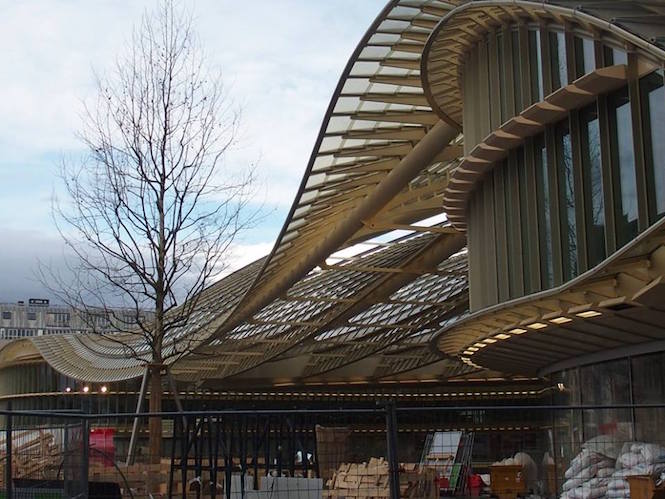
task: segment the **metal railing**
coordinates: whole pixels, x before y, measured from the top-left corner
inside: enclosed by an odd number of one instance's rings
[[[103,415],[66,412],[0,410],[1,485],[7,497],[116,497],[277,498],[281,497],[334,498],[432,498],[444,493],[457,496],[475,494],[485,489],[502,498],[532,495],[570,499],[629,498],[635,477],[650,477],[654,485],[665,470],[665,404],[620,405],[550,406],[546,405],[398,407],[391,403],[377,407],[340,409],[198,411]],[[159,418],[163,425],[160,455],[152,455],[147,429],[148,418]],[[139,420],[135,461],[128,462],[127,455],[136,416]]]

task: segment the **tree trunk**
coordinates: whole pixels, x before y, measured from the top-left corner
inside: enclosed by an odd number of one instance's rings
[[[162,370],[163,366],[160,364],[152,364],[149,366],[150,372],[150,391],[149,412],[154,413],[162,411]],[[162,422],[161,417],[151,417],[149,420],[149,459],[151,463],[159,463],[161,459],[162,441]]]

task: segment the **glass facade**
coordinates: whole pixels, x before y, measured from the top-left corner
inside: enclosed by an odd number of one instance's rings
[[[512,49],[512,63],[513,73],[512,77],[513,83],[513,89],[515,108],[517,112],[525,107],[525,103],[523,98],[523,94],[521,78],[522,70],[522,63],[520,53],[519,33],[516,31],[512,31],[511,35]]]
[[[665,401],[665,352],[631,358],[633,400],[635,404],[659,404]],[[662,424],[665,420],[665,407],[648,408],[634,408],[635,429],[636,439],[647,440],[662,430]]]
[[[635,440],[649,442],[664,440],[661,435],[665,418],[665,407],[657,407],[665,402],[665,352],[656,352],[567,369],[552,375],[552,381],[558,384],[561,389],[553,394],[552,403],[556,405],[584,406],[593,408],[572,410],[568,413],[555,413],[559,419],[569,418],[574,412],[576,424],[558,425],[568,429],[568,433],[559,434],[559,442],[576,442],[580,444],[585,441],[602,436],[619,440]],[[602,406],[628,406],[615,408]],[[649,404],[656,407],[640,407]],[[576,449],[571,449],[571,454],[575,453]]]
[[[638,233],[638,213],[635,159],[633,140],[633,130],[630,103],[627,88],[611,95],[608,100],[610,133],[610,143],[613,167],[614,183],[618,187],[615,200],[615,213],[618,247],[630,242]]]
[[[596,68],[595,45],[593,40],[586,38],[575,37],[574,41],[575,51],[575,63],[576,77],[578,78],[595,70]]]
[[[616,476],[647,473],[643,464],[642,471],[629,471],[632,465],[621,455],[633,451],[635,445],[650,445],[664,446],[663,427],[665,420],[665,352],[656,352],[572,367],[550,375],[553,388],[550,402],[558,408],[552,408],[553,431],[551,435],[552,453],[558,470],[557,484],[549,490],[566,491],[564,483],[570,476],[564,477],[564,473],[583,448],[600,453],[610,459],[608,475]],[[578,491],[589,493],[588,487]]]
[[[552,89],[555,90],[568,84],[568,76],[566,50],[565,35],[562,31],[557,31],[555,32],[549,32],[550,50],[550,56],[552,80]]]
[[[521,250],[519,246],[520,236],[520,214],[517,216],[506,216],[507,250],[507,255],[517,255],[512,258],[507,258],[508,264],[508,272],[509,296],[514,296],[520,293],[524,284],[520,278],[521,274],[522,263],[519,257]],[[509,162],[506,168],[506,181],[504,187],[506,191],[505,202],[505,211],[506,215],[515,211],[516,207],[519,207],[519,189],[518,166],[517,161],[514,160]],[[516,156],[524,153],[521,151],[517,151]]]
[[[642,109],[642,115],[644,119],[644,145],[649,186],[649,204],[650,218],[655,219],[662,217],[665,212],[665,88],[663,84],[663,70],[658,70],[640,79],[640,86]]]
[[[557,165],[557,173],[559,184],[559,214],[561,238],[563,273],[564,280],[569,280],[578,274],[577,247],[576,208],[575,195],[575,178],[573,165],[571,135],[567,121],[559,123],[555,130]]]
[[[508,108],[508,101],[506,93],[510,88],[505,84],[506,80],[506,69],[505,64],[499,63],[498,67],[499,71],[499,80],[498,82],[500,101],[501,123],[505,122],[510,116]],[[502,33],[498,33],[496,38],[498,51],[497,55],[498,61],[505,61],[506,59],[504,37]]]
[[[544,97],[544,91],[542,71],[542,64],[541,35],[539,30],[529,30],[529,51],[530,73],[530,80],[532,85],[531,92],[531,103],[542,101]]]
[[[552,286],[554,282],[552,246],[552,231],[551,198],[548,159],[544,136],[540,135],[534,138],[533,143],[533,147],[537,181],[537,194],[539,202],[537,207],[538,213],[539,244],[541,259],[541,284],[543,288],[548,288]]]
[[[468,210],[471,254],[477,245],[492,262],[471,277],[472,310],[561,285],[603,262],[610,254],[633,240],[639,233],[665,214],[665,91],[663,70],[657,70],[639,79],[637,88],[627,85],[569,112],[565,118],[544,126],[540,133],[526,138],[501,161],[471,195]],[[465,83],[472,90],[473,106],[482,106],[486,96],[490,110],[484,115],[500,117],[503,124],[534,102],[543,100],[548,92],[553,92],[603,65],[626,64],[636,69],[637,58],[630,59],[626,52],[603,42],[551,27],[527,27],[507,28],[489,34],[484,43],[497,55],[498,61],[479,63],[485,71],[473,72],[478,65],[465,67]],[[498,120],[484,122],[477,119],[484,113],[475,113],[474,121],[465,127],[465,149],[469,150],[498,127]],[[473,215],[474,207],[489,206],[479,198],[490,196],[500,209],[484,210]],[[482,59],[482,51],[472,52],[473,58]],[[478,82],[479,78],[487,78],[487,86]]]
[[[534,251],[534,243],[530,236],[533,232],[532,213],[527,211],[529,204],[529,194],[530,190],[529,181],[530,176],[527,170],[525,159],[525,150],[521,146],[517,151],[516,157],[519,182],[519,210],[521,249],[520,259],[523,263],[522,267],[523,281],[523,293],[529,293],[533,291],[531,265],[529,259]]]
[[[589,269],[593,267],[606,258],[605,232],[605,209],[602,167],[599,120],[596,105],[591,105],[580,112],[580,134],[581,158],[583,165],[583,184],[585,204],[585,217],[588,235],[587,242],[588,252],[587,256]]]

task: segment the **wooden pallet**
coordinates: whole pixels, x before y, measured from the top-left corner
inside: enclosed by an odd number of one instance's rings
[[[326,482],[327,490],[323,491],[323,499],[382,499],[390,497],[390,472],[388,464],[383,458],[371,458],[368,462],[360,463],[342,463],[331,479]],[[400,498],[415,498],[432,499],[438,497],[438,490],[435,483],[435,475],[433,471],[428,469],[421,470],[414,464],[401,464],[399,469],[400,493]]]

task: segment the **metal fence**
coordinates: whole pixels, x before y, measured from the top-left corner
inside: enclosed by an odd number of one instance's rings
[[[134,414],[91,414],[24,411],[0,411],[0,484],[5,497],[74,498],[158,497],[193,498],[305,498],[309,499],[426,498],[490,494],[501,499],[532,496],[572,499],[650,499],[649,491],[657,490],[665,465],[664,405],[399,407],[389,404],[366,409],[253,411],[246,410],[140,414],[133,445]],[[147,420],[158,417],[162,427],[161,454],[150,455]]]

